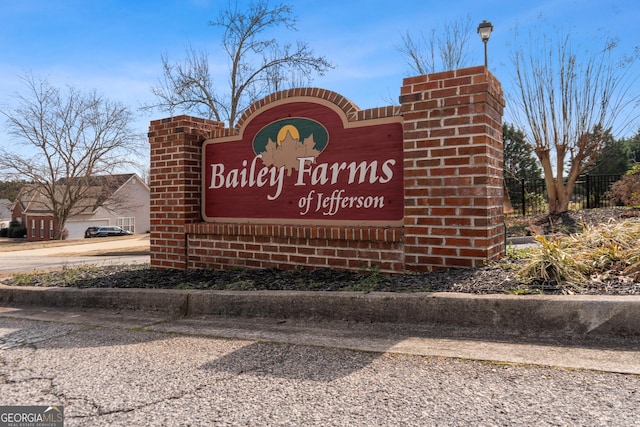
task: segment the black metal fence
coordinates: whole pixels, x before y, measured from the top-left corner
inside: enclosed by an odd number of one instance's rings
[[[504,178],[512,207],[515,211],[510,215],[523,216],[548,213],[548,199],[544,179],[526,180],[519,180],[511,178]],[[570,208],[577,209],[608,208],[616,206],[616,200],[609,199],[606,195],[612,184],[621,179],[622,175],[581,175],[576,183]]]

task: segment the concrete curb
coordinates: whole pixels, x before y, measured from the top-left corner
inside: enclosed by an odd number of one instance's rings
[[[535,238],[532,236],[524,236],[520,237],[511,237],[506,239],[508,246],[509,244],[516,245],[531,244],[536,242]]]
[[[493,331],[519,331],[523,333],[558,333],[571,336],[640,336],[640,296],[541,296],[479,295],[448,293],[383,293],[260,291],[227,291],[96,288],[84,289],[62,288],[16,287],[0,286],[0,306],[35,306],[65,308],[89,308],[143,311],[190,317],[213,315],[233,317],[345,321],[370,323],[377,322],[441,325],[455,327],[478,327]]]
[[[189,297],[186,291],[177,290],[147,289],[95,288],[77,289],[79,288],[14,287],[0,286],[0,305],[7,306],[31,306],[65,308],[86,308],[134,310],[163,313],[175,315],[183,315],[187,312]]]

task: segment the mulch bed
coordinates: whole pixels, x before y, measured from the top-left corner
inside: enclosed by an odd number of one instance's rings
[[[299,269],[291,270],[264,269],[260,270],[243,269],[223,271],[213,270],[172,271],[151,269],[147,266],[114,266],[86,269],[67,269],[63,271],[25,277],[14,277],[3,280],[2,284],[14,286],[63,286],[83,288],[144,288],[234,290],[344,291],[385,292],[455,292],[479,294],[560,294],[576,292],[554,283],[525,283],[517,277],[517,272],[524,261],[508,255],[502,260],[486,267],[471,269],[453,269],[419,274],[387,275],[372,271],[364,274],[326,269],[312,270]],[[546,215],[531,218],[507,220],[508,235],[527,235],[527,228],[534,226],[545,234],[569,234],[581,232],[583,224],[595,224],[623,219],[632,216],[640,216],[640,210],[614,209],[571,211],[565,214],[550,217]],[[632,278],[624,277],[610,271],[609,275],[591,278],[578,292],[582,294],[603,295],[640,295],[640,283]]]

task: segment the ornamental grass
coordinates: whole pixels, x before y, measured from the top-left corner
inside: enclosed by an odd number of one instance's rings
[[[560,286],[564,293],[579,293],[583,284],[587,281],[613,275],[627,277],[636,281],[640,280],[640,218],[633,218],[623,221],[614,221],[592,226],[583,225],[583,232],[567,236],[555,236],[547,237],[540,235],[533,236],[540,244],[531,250],[529,259],[517,274],[525,281]]]

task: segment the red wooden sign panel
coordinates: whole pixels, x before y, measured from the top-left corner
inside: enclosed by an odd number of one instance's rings
[[[203,217],[208,221],[244,220],[248,222],[284,221],[289,222],[354,222],[397,223],[402,220],[404,209],[403,184],[403,150],[402,125],[399,117],[348,123],[341,111],[327,103],[298,100],[260,109],[244,126],[239,137],[207,141],[203,148]]]

